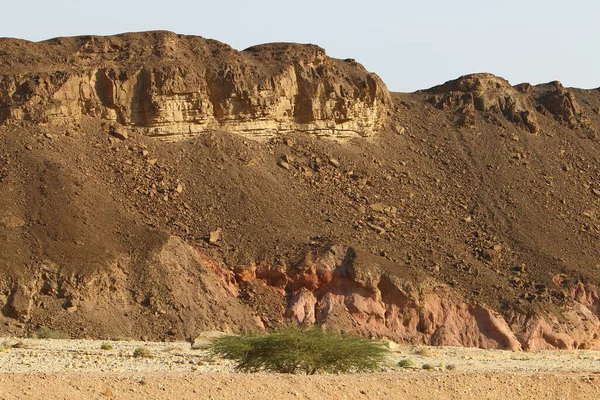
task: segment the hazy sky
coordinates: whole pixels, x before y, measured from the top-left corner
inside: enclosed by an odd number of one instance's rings
[[[339,58],[354,58],[370,70],[380,75],[392,91],[411,91],[427,88],[472,72],[490,72],[508,79],[513,84],[524,82],[537,83],[559,80],[566,86],[593,88],[600,87],[600,0],[471,0],[353,1],[299,0],[295,1],[255,0],[242,1],[144,0],[107,0],[90,2],[67,0],[12,0],[3,2],[0,37],[14,37],[37,41],[59,36],[94,34],[105,35],[131,31],[166,30],[216,39],[240,50],[255,44],[282,41],[319,44],[331,56]]]

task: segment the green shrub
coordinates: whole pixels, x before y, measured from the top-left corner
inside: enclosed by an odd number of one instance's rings
[[[303,373],[307,374],[326,373],[369,372],[380,368],[389,351],[379,344],[370,340],[347,334],[336,334],[327,332],[319,328],[311,328],[303,331],[298,328],[288,328],[264,335],[223,336],[212,340],[211,354],[238,362],[235,368],[239,371],[252,372],[263,370],[284,373]]]
[[[427,370],[432,370],[436,368],[431,364],[430,364],[427,363],[422,365],[422,369]]]
[[[113,346],[112,345],[107,343],[103,343],[100,347],[100,349],[105,350],[112,350],[113,348]]]
[[[44,339],[69,339],[70,337],[68,334],[63,332],[57,331],[47,327],[41,327],[36,334],[37,338]]]
[[[134,350],[133,355],[133,357],[138,358],[151,358],[154,356],[153,354],[148,348],[144,347],[138,347]]]
[[[413,359],[407,358],[409,359],[404,359],[398,362],[398,366],[404,368],[408,368],[417,366]]]

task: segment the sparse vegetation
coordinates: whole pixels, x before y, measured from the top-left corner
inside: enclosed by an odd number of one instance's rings
[[[36,337],[42,339],[69,339],[70,337],[67,333],[54,330],[48,327],[41,327],[37,332]]]
[[[427,363],[422,365],[422,369],[427,370],[432,370],[436,368],[431,364]]]
[[[448,364],[446,367],[447,370],[454,370],[456,369],[456,365],[454,364]]]
[[[426,348],[421,348],[417,350],[416,353],[417,354],[422,357],[431,357],[433,356],[433,352],[430,349]]]
[[[138,347],[134,350],[133,354],[133,358],[150,358],[154,357],[153,352],[152,354],[151,350],[146,347]]]
[[[12,346],[9,342],[5,341],[0,344],[0,352],[7,350],[12,348]]]
[[[113,348],[113,346],[112,345],[107,343],[103,343],[100,347],[100,349],[105,350],[112,350]]]
[[[246,372],[254,372],[262,370],[284,373],[303,373],[307,374],[324,373],[368,372],[380,369],[389,351],[380,344],[370,340],[346,334],[338,334],[327,332],[320,328],[312,328],[305,330],[291,327],[264,335],[253,335],[225,336],[213,339],[211,350],[212,354],[238,362],[235,369]]]
[[[130,337],[124,336],[118,336],[113,339],[115,341],[135,341],[135,339]]]
[[[398,362],[398,366],[404,368],[408,368],[415,367],[416,365],[416,363],[410,358],[406,358],[408,359],[404,359]]]

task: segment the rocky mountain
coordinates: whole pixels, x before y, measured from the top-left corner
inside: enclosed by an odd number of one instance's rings
[[[287,323],[315,324],[405,342],[515,349],[600,348],[600,312],[598,294],[600,279],[600,162],[600,91],[565,88],[559,83],[513,85],[491,74],[473,74],[417,93],[390,93],[382,81],[355,61],[332,59],[318,46],[280,43],[257,46],[239,52],[217,41],[165,32],[144,32],[105,37],[59,38],[37,43],[0,38],[0,334],[31,334],[44,325],[81,337],[133,337],[159,339],[192,337],[204,329],[243,331],[268,329]]]

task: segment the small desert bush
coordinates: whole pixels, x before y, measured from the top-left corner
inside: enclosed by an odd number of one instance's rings
[[[107,343],[103,343],[100,347],[101,350],[112,350],[113,348],[113,346],[112,345]]]
[[[138,358],[151,358],[154,356],[152,352],[148,348],[144,347],[138,347],[134,350],[133,355],[133,357]]]
[[[123,336],[122,336],[118,336],[114,338],[111,340],[118,341],[134,341],[137,340],[131,337]]]
[[[294,327],[289,327],[269,334],[259,335],[254,334],[235,336],[223,336],[212,340],[211,354],[235,361],[237,371],[252,372],[263,370],[282,373],[303,373],[307,374],[324,373],[368,372],[380,369],[389,351],[380,344],[370,340],[347,334],[339,334],[327,332],[320,328],[312,328],[304,330]]]
[[[404,359],[398,362],[398,366],[404,368],[408,368],[417,366],[413,359],[408,358],[406,359]]]
[[[433,356],[433,352],[430,349],[426,348],[421,348],[417,350],[416,353],[417,354],[422,357],[431,357]]]
[[[69,339],[70,337],[68,334],[63,332],[57,331],[47,327],[41,327],[37,332],[36,337],[42,339]]]
[[[427,370],[432,370],[436,368],[431,364],[430,364],[427,363],[422,365],[422,369]]]

